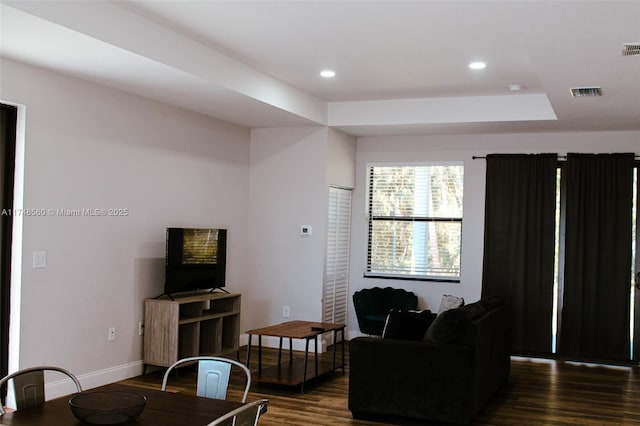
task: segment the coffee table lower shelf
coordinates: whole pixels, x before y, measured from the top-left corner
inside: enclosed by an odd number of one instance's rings
[[[253,371],[253,382],[264,384],[280,385],[288,387],[302,387],[302,384],[334,374],[340,374],[336,371],[344,366],[338,364],[334,367],[333,363],[328,361],[318,361],[317,377],[313,361],[310,361],[307,370],[306,379],[303,379],[304,373],[304,359],[295,359],[291,362],[284,362],[279,365],[267,367],[263,367],[261,374]]]
[[[246,366],[250,365],[252,338],[255,334],[258,338],[258,371],[253,380],[258,383],[268,383],[289,386],[300,386],[300,390],[304,393],[304,385],[312,379],[317,378],[339,368],[345,373],[344,333],[345,325],[336,323],[322,323],[297,320],[247,331],[248,337],[248,344]],[[262,340],[263,336],[279,337],[278,363],[274,367],[262,367]],[[331,363],[318,359],[318,336],[329,332],[333,333],[333,359]],[[293,358],[293,339],[301,339],[305,341],[304,360]],[[283,339],[289,340],[289,362],[282,362]],[[337,341],[341,344],[341,362],[337,363],[336,356]],[[314,344],[313,360],[309,360],[309,345],[312,340]],[[341,338],[339,342],[337,336],[340,331]]]

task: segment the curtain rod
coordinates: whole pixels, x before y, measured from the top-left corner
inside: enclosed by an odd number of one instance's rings
[[[473,160],[478,159],[485,159],[488,157],[484,156],[472,156],[472,158]],[[558,159],[565,159],[566,161],[567,156],[565,155],[560,155],[562,156],[557,156]],[[639,158],[640,160],[640,155],[634,155],[634,159],[638,160]]]
[[[478,159],[485,159],[488,157],[484,156],[472,156],[472,158],[473,160]],[[565,156],[557,156],[558,159],[565,159],[567,158],[566,154]],[[640,157],[635,157],[638,158]]]

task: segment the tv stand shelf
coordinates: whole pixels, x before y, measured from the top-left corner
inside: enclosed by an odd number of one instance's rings
[[[235,313],[231,312],[219,312],[221,313],[209,314],[204,314],[201,316],[187,316],[179,318],[179,325],[185,324],[213,319],[226,317]]]
[[[159,298],[145,300],[144,364],[166,367],[185,357],[203,355],[219,355],[227,352],[238,351],[239,347],[241,295],[237,294],[216,292],[210,292],[171,297],[165,296]]]

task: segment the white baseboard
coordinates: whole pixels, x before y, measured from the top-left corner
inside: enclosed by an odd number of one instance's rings
[[[142,374],[144,364],[142,360],[133,362],[76,376],[83,387],[83,391],[107,384],[137,376]],[[51,399],[71,394],[76,392],[76,387],[72,380],[68,379],[61,379],[63,380],[54,381],[47,383],[45,387],[45,394],[47,399]]]
[[[363,333],[358,330],[347,330],[347,339],[350,340],[351,340],[357,337],[367,337],[370,336]]]
[[[141,375],[144,368],[143,359],[129,363],[76,376],[82,385],[83,390],[87,390],[107,384]],[[46,383],[45,388],[46,399],[51,399],[75,393],[76,389],[72,380],[66,378]],[[327,334],[318,338],[318,353],[326,352],[328,347],[332,342],[332,335]],[[275,348],[279,347],[280,339],[276,337],[266,336],[262,336],[262,347]],[[294,351],[304,351],[306,343],[304,339],[292,339]],[[253,356],[257,356],[258,336],[252,336],[252,348]],[[244,346],[248,345],[248,335],[243,333],[240,337],[240,346]],[[283,341],[283,350],[289,351],[289,339],[284,338]],[[357,332],[353,333],[349,332],[349,339],[362,334]],[[314,342],[309,342],[309,351],[314,352]]]
[[[129,363],[104,369],[76,376],[82,385],[83,390],[87,390],[107,384],[141,375],[144,368],[143,360],[140,360]],[[51,399],[75,393],[76,389],[74,383],[69,379],[60,379],[62,380],[53,381],[46,383],[45,388],[46,399]],[[332,342],[332,335],[328,334],[318,339],[318,353],[326,352],[328,347]],[[276,337],[266,336],[262,336],[262,343],[263,347],[274,348],[278,348],[280,339]],[[306,342],[302,339],[292,339],[294,351],[304,351]],[[257,350],[258,340],[257,336],[252,336],[252,353],[257,357]],[[246,346],[248,343],[248,335],[243,333],[240,337],[240,346]],[[289,351],[289,339],[284,338],[283,341],[283,350]],[[314,342],[309,342],[309,351],[314,352]]]

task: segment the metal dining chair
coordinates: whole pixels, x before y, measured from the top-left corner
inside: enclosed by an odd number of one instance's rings
[[[177,366],[184,364],[197,362],[198,366],[197,385],[197,395],[210,398],[219,399],[226,399],[227,392],[232,366],[240,368],[244,373],[246,378],[246,382],[242,402],[246,402],[251,382],[251,372],[245,365],[235,360],[221,357],[205,356],[197,356],[185,358],[179,360],[168,368],[164,375],[162,385],[162,390],[165,391],[170,372]]]
[[[45,392],[44,381],[45,371],[53,371],[61,373],[69,377],[74,383],[78,392],[82,392],[82,388],[80,383],[76,377],[70,372],[62,368],[53,366],[38,366],[20,370],[6,376],[0,380],[0,390],[12,379],[14,390],[17,410],[42,404],[45,400]],[[4,414],[4,404],[0,404],[0,415]]]
[[[262,399],[244,405],[236,409],[231,411],[208,424],[207,426],[256,426],[261,415],[265,412],[268,405],[268,399]]]

